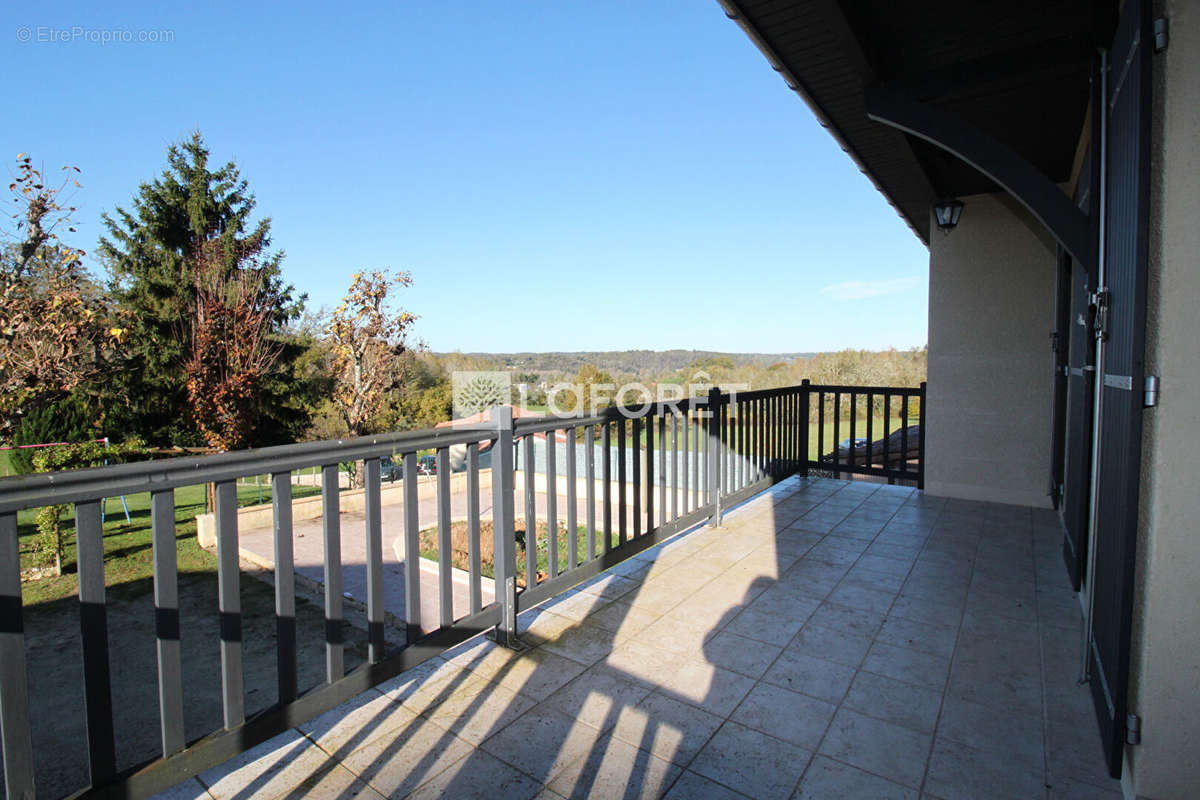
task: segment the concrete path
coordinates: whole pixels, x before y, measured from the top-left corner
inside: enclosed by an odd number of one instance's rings
[[[405,578],[401,555],[403,551],[404,506],[402,502],[384,504],[382,509],[384,609],[398,622],[405,618]],[[365,517],[361,512],[343,511],[340,516],[343,590],[348,600],[365,605],[367,597]],[[324,585],[323,519],[317,519],[294,522],[294,561],[297,574],[317,586]],[[265,569],[274,569],[272,527],[258,527],[239,530],[241,558]],[[423,630],[432,631],[438,627],[440,618],[438,572],[437,563],[423,559],[421,577],[421,619]],[[455,570],[452,576],[454,619],[460,618],[470,612],[469,582],[466,573]],[[419,528],[423,529],[437,525],[437,506],[435,497],[419,501]],[[451,517],[457,521],[467,517],[467,493],[458,493],[451,496]],[[491,521],[492,493],[488,486],[480,492],[480,517],[485,522]],[[491,580],[485,577],[481,581],[482,603],[487,606],[494,598]],[[538,520],[545,520],[547,495],[540,492],[535,495]],[[559,520],[565,520],[566,497],[560,493],[557,503]],[[517,495],[515,505],[517,518],[524,517],[524,496]],[[579,501],[581,515],[584,504]]]

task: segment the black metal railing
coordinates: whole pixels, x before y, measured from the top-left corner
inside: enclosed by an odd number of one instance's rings
[[[915,396],[924,420],[924,389],[801,386],[733,393],[713,389],[704,397],[610,409],[590,416],[513,418],[511,407],[493,408],[487,427],[449,428],[0,479],[0,726],[7,797],[33,797],[36,758],[55,759],[55,753],[33,753],[20,579],[17,512],[63,502],[75,505],[88,763],[91,795],[146,797],[293,727],[483,631],[494,628],[499,642],[518,647],[516,614],[705,519],[719,525],[723,510],[794,474],[813,468],[919,481],[924,469],[921,445],[914,458],[904,437],[898,454],[888,450],[890,409],[897,401],[904,421]],[[103,497],[150,492],[161,754],[133,768],[117,767],[100,502]],[[189,741],[185,737],[174,489],[214,483],[223,728]],[[243,671],[237,480],[269,472],[272,484],[277,697],[271,708],[247,716]],[[298,685],[291,472],[316,467],[322,471],[325,681],[305,692]],[[404,478],[417,475],[418,452],[436,453],[437,592],[433,598],[422,595],[418,481],[403,479],[404,646],[389,646],[385,632],[381,459],[402,460]],[[368,645],[367,662],[347,672],[344,659],[339,462],[363,461]],[[880,397],[885,414],[882,463],[851,443],[847,457],[822,455],[828,411],[837,443],[843,396],[849,396],[850,431],[856,431],[856,396]],[[460,614],[454,604],[450,450],[465,446],[468,602]],[[493,601],[485,604],[481,552],[480,449],[491,449]],[[524,539],[517,541],[515,446],[519,440],[555,442],[563,434],[565,450],[561,469],[556,446],[546,447],[545,486],[538,492],[531,445],[523,448]],[[422,625],[422,609],[433,602],[437,621]],[[538,495],[543,494],[544,533],[538,527]],[[817,447],[809,440],[814,419]],[[867,438],[875,432],[868,415]]]
[[[835,385],[813,385],[805,381],[803,385],[809,390],[809,419],[816,422],[816,455],[808,460],[810,468],[837,474],[865,475],[886,478],[891,484],[898,480],[913,482],[919,488],[924,489],[926,383],[914,388]]]

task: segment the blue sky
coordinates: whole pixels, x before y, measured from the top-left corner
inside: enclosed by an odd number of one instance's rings
[[[411,270],[416,285],[402,294],[403,306],[420,316],[416,334],[437,351],[581,350],[686,348],[770,352],[918,346],[926,342],[928,252],[714,0],[453,2],[437,3],[43,3],[1,11],[0,50],[9,69],[0,150],[10,169],[23,150],[51,170],[68,163],[83,169],[76,246],[94,249],[101,211],[128,204],[139,185],[163,169],[167,145],[201,129],[216,160],[235,159],[257,196],[259,214],[272,217],[275,245],[286,251],[285,276],[317,306],[336,304],[354,271],[394,267]],[[154,43],[89,41],[112,31],[170,31],[171,41]]]

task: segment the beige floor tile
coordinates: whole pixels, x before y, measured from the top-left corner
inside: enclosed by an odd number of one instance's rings
[[[681,771],[679,766],[638,749],[620,740],[609,738],[598,743],[591,751],[562,770],[549,784],[551,789],[566,797],[583,799],[608,800],[614,798],[653,800],[662,796]]]
[[[494,681],[507,688],[540,702],[584,671],[586,666],[570,659],[538,648],[522,654],[503,671],[494,677]]]
[[[478,744],[534,705],[534,701],[497,684],[488,682],[482,685],[474,684],[468,690],[456,692],[441,703],[426,711],[424,715],[472,744]]]
[[[398,735],[378,738],[341,759],[344,765],[380,793],[392,797],[403,797],[472,751],[471,745],[429,720],[423,718],[406,728]]]
[[[493,797],[509,800],[527,800],[539,794],[542,789],[541,784],[507,764],[480,750],[474,750],[468,755],[422,785],[409,796],[408,800],[440,800],[444,798],[470,798]]]

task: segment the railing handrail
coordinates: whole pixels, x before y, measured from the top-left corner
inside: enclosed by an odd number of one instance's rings
[[[845,394],[890,394],[897,397],[905,395],[912,397],[919,396],[923,390],[920,385],[912,387],[868,386],[825,384],[808,384],[809,390],[820,390],[826,392],[837,392]]]
[[[490,438],[486,429],[440,428],[325,441],[300,443],[182,458],[162,459],[0,478],[0,513],[61,503],[80,502],[125,494],[163,490],[234,479],[248,475],[282,473],[297,469],[481,441]]]
[[[159,491],[238,478],[250,475],[288,472],[298,469],[492,440],[496,434],[482,422],[463,427],[453,426],[275,446],[188,457],[151,460],[0,478],[0,513],[63,503],[81,502],[142,492]],[[703,407],[706,397],[611,407],[589,416],[565,415],[514,419],[514,434],[519,437],[561,429],[600,424],[664,413],[668,410],[688,411]]]

